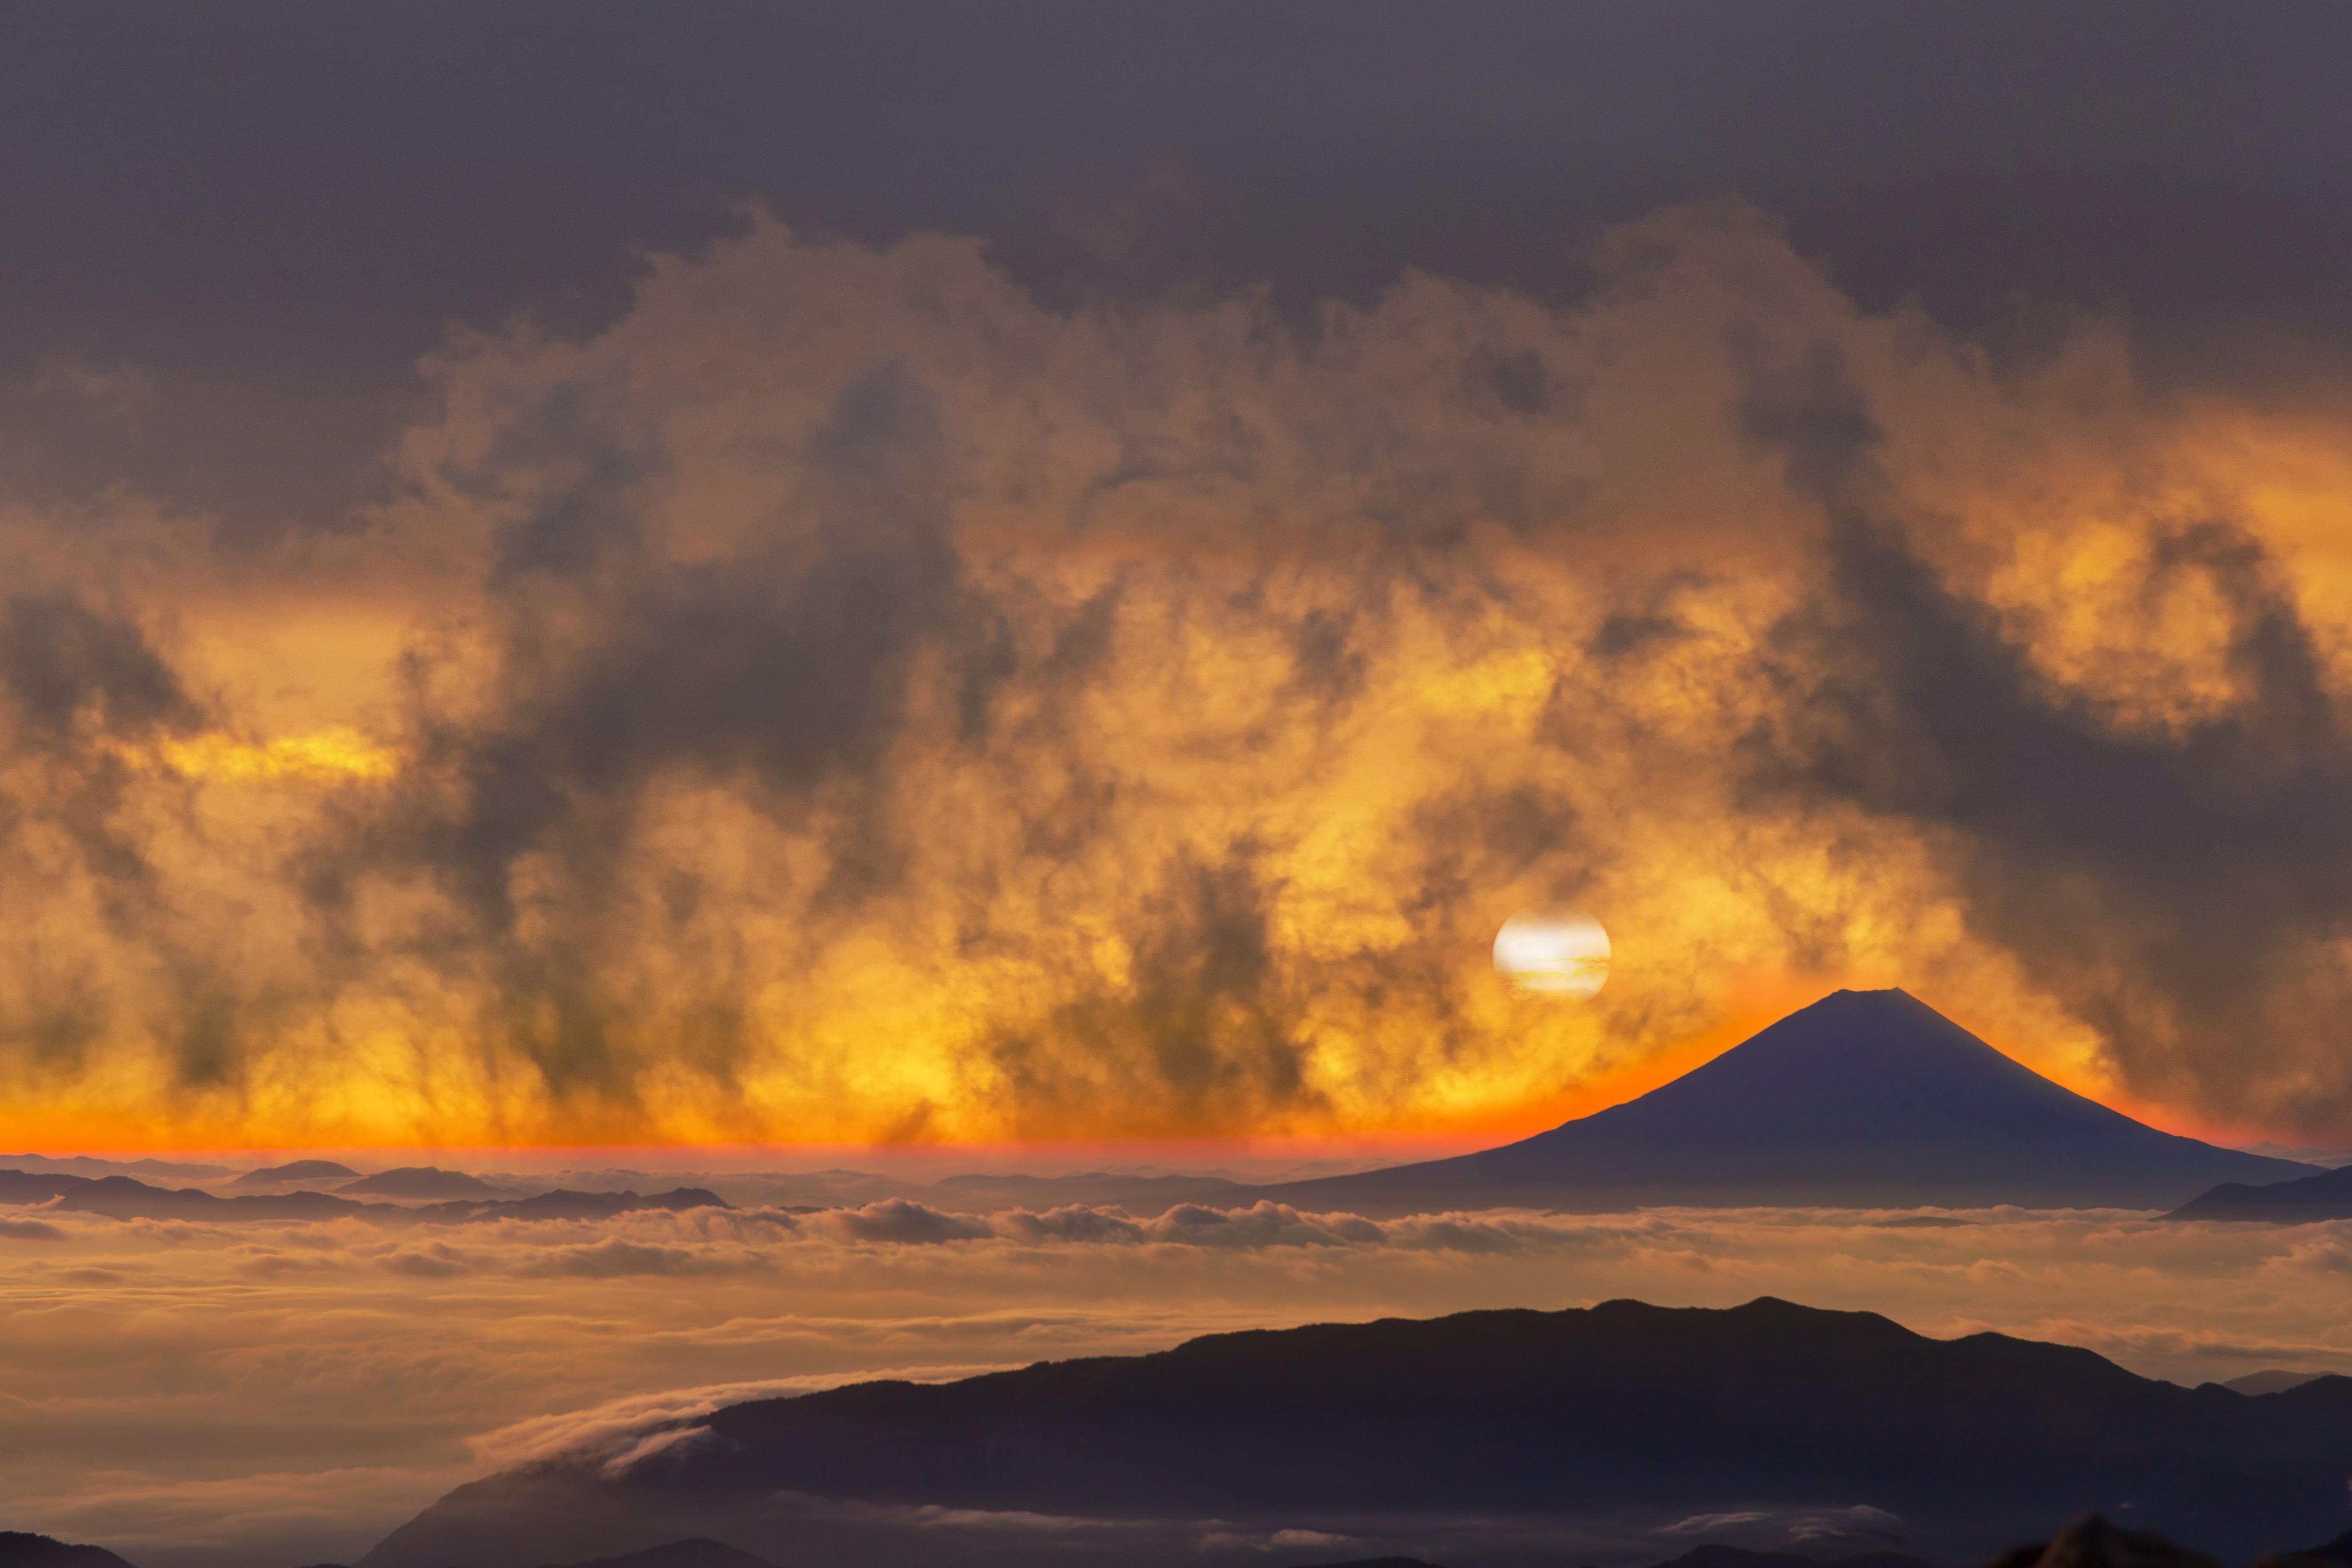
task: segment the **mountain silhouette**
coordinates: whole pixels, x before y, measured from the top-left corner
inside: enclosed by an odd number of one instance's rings
[[[1801,1553],[1756,1551],[1721,1543],[1708,1543],[1654,1568],[1935,1568],[1923,1559],[1905,1553],[1883,1551],[1825,1558]]]
[[[2212,1187],[2166,1216],[2169,1219],[2259,1221],[2282,1224],[2303,1223],[2352,1218],[2352,1166],[2296,1178],[2257,1185],[2229,1181]]]
[[[775,1568],[768,1561],[706,1536],[674,1542],[615,1556],[593,1559],[582,1563],[549,1566],[552,1568]]]
[[[386,1202],[364,1202],[311,1191],[224,1197],[195,1188],[163,1189],[121,1176],[95,1178],[0,1169],[0,1205],[33,1205],[53,1200],[58,1210],[93,1213],[119,1219],[182,1218],[212,1221],[357,1218],[391,1225],[452,1224],[503,1219],[595,1219],[637,1210],[730,1207],[709,1189],[683,1187],[642,1197],[635,1192],[584,1193],[562,1189],[509,1200],[460,1199],[415,1206]]]
[[[337,1190],[341,1195],[366,1195],[407,1199],[506,1198],[528,1196],[528,1190],[495,1185],[466,1173],[423,1166],[393,1168],[341,1186]]]
[[[2132,1502],[2134,1524],[2241,1561],[2281,1543],[2325,1538],[2352,1522],[2352,1378],[2328,1377],[2261,1398],[2142,1378],[2085,1350],[1984,1333],[1932,1341],[1874,1313],[1820,1311],[1766,1298],[1732,1310],[1668,1309],[1623,1301],[1564,1312],[1503,1311],[1207,1336],[1159,1354],[1075,1360],[937,1385],[878,1382],[734,1406],[679,1423],[625,1461],[604,1450],[508,1472],[454,1490],[367,1553],[360,1568],[517,1568],[703,1532],[775,1560],[919,1565],[1050,1561],[1081,1568],[1200,1562],[1202,1528],[1342,1535],[1360,1550],[1477,1568],[1572,1528],[1604,1525],[1645,1540],[1677,1521],[1838,1507],[1886,1522],[1924,1558],[1960,1561],[2053,1533],[2085,1510]]]
[[[1902,990],[1840,991],[1783,1019],[1699,1068],[1641,1097],[1515,1144],[1454,1158],[1237,1191],[1216,1200],[1220,1207],[1264,1198],[1307,1208],[1378,1215],[1502,1207],[1601,1210],[1663,1205],[1719,1206],[2171,1207],[2220,1181],[2270,1181],[2311,1176],[2318,1168],[2223,1148],[2153,1128],[2036,1074]]]
[[[320,1159],[303,1159],[274,1166],[259,1168],[247,1172],[227,1185],[234,1186],[275,1186],[301,1181],[357,1177],[360,1173],[338,1162]]]
[[[20,1531],[0,1531],[0,1568],[132,1568],[122,1557],[98,1546],[63,1542],[45,1535]]]

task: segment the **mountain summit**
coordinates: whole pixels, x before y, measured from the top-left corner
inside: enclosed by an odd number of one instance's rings
[[[1903,990],[1839,991],[1781,1019],[1695,1071],[1641,1097],[1517,1143],[1469,1155],[1231,1194],[1371,1215],[1505,1206],[1599,1210],[1658,1205],[1867,1207],[1979,1206],[2172,1207],[2220,1181],[2263,1182],[2311,1175],[2316,1169],[2161,1132],[2033,1073]]]

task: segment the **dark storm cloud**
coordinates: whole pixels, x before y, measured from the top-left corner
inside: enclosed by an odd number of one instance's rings
[[[1822,597],[1781,629],[1790,715],[1777,733],[1759,734],[1758,784],[1781,800],[1850,802],[1928,832],[1954,862],[1974,923],[2015,955],[2030,975],[2096,1028],[2143,1092],[2177,1093],[2197,1077],[2223,1113],[2328,1115],[2352,1083],[2352,1058],[2330,1051],[2352,983],[2332,949],[2352,927],[2352,736],[2285,575],[2260,540],[2221,520],[2157,529],[2137,568],[2138,612],[2151,618],[2183,588],[2206,589],[2228,618],[2223,658],[2236,700],[2177,726],[2137,725],[2112,701],[2059,685],[2034,667],[2028,633],[1986,604],[1951,588],[1881,506],[1885,487],[1874,458],[1880,434],[1862,392],[1825,349],[1797,377],[1758,378],[1740,409],[1743,432],[1783,453],[1791,486],[1818,499],[1830,520]]]
[[[0,798],[0,830],[54,823],[68,833],[89,873],[107,886],[112,914],[121,921],[134,918],[148,868],[136,836],[118,821],[130,765],[113,747],[139,743],[196,725],[204,714],[137,624],[91,608],[68,593],[14,596],[0,605],[0,689],[6,695],[9,750],[41,766],[40,800]]]
[[[143,747],[199,728],[210,715],[134,620],[94,607],[68,592],[16,595],[0,603],[0,693],[5,693],[7,748],[15,762],[10,787],[0,794],[0,846],[9,874],[26,893],[57,880],[41,840],[60,833],[92,889],[100,917],[117,934],[149,948],[173,991],[172,1021],[163,1027],[179,1086],[224,1083],[236,1066],[239,997],[204,945],[177,928],[151,861],[150,833],[134,801]],[[62,1075],[82,1066],[110,1010],[104,983],[72,962],[51,959],[32,964],[19,992],[0,1007],[0,1043],[17,1047],[37,1072]]]
[[[1296,1034],[1295,1008],[1285,995],[1270,935],[1267,890],[1259,883],[1255,845],[1239,841],[1220,862],[1180,859],[1166,869],[1161,884],[1140,902],[1127,937],[1133,949],[1132,971],[1117,985],[1096,985],[1097,994],[1066,1002],[1035,1029],[1008,1034],[991,1043],[989,1055],[1025,1112],[1045,1125],[1068,1115],[1089,1098],[1141,1094],[1160,1102],[1171,1124],[1205,1128],[1220,1124],[1238,1104],[1259,1103],[1295,1108],[1315,1097],[1304,1075],[1307,1047]]]
[[[595,973],[611,941],[601,896],[633,851],[637,800],[653,779],[681,773],[735,787],[782,821],[833,809],[831,866],[818,907],[852,904],[895,881],[904,854],[877,779],[885,749],[903,729],[908,662],[919,648],[940,652],[955,665],[963,729],[984,732],[992,686],[1011,672],[998,619],[962,587],[961,565],[943,538],[936,420],[923,390],[903,366],[884,362],[846,385],[795,463],[811,480],[803,496],[767,522],[758,549],[709,564],[672,560],[647,530],[659,461],[636,455],[626,415],[565,384],[490,447],[482,473],[543,465],[572,476],[501,532],[488,585],[500,633],[499,708],[487,724],[424,718],[425,768],[395,816],[310,860],[307,887],[330,920],[347,913],[354,877],[413,864],[457,893],[475,923],[445,942],[485,941],[499,967],[504,1030],[556,1089],[625,1103],[635,1057]],[[580,896],[566,903],[552,940],[516,940],[515,868],[527,856],[553,856]],[[695,1061],[723,1079],[741,1034],[738,998],[721,994],[680,1009]],[[699,902],[698,883],[672,878],[663,896],[680,920]]]
[[[2340,349],[2352,324],[2338,282],[2351,245],[2351,19],[2339,5],[2293,0],[2233,11],[2189,2],[1891,7],[1851,0],[1481,5],[1436,16],[1394,0],[1109,8],[1059,1],[984,15],[932,0],[860,7],[572,3],[274,3],[157,12],[117,0],[34,0],[0,16],[0,195],[13,221],[0,275],[0,371],[25,457],[63,486],[122,477],[229,505],[247,529],[289,512],[323,525],[379,443],[410,365],[455,319],[484,326],[528,310],[569,331],[614,319],[640,247],[687,249],[734,225],[729,204],[754,197],[795,224],[882,242],[921,229],[983,235],[1022,278],[1062,296],[1271,284],[1291,303],[1371,296],[1409,266],[1564,298],[1590,281],[1573,258],[1596,228],[1673,203],[1735,192],[1788,217],[1799,245],[1874,308],[1908,298],[2030,354],[2079,306],[2129,312],[2155,359],[2195,375]],[[63,367],[152,382],[136,434],[41,392]],[[1478,370],[1482,395],[1531,412],[1565,396],[1539,359],[1505,352]]]

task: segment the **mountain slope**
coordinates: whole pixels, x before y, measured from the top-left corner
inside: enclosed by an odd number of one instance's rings
[[[2169,1219],[2259,1221],[2286,1224],[2352,1218],[2352,1166],[2294,1179],[2256,1186],[2233,1181],[2214,1186],[2166,1216]]]
[[[63,1542],[45,1535],[18,1531],[0,1531],[0,1568],[132,1568],[122,1557],[98,1546]]]
[[[1601,1209],[1656,1205],[1895,1207],[1981,1206],[2170,1207],[2219,1181],[2263,1181],[2307,1176],[2316,1168],[2225,1149],[2154,1129],[2032,1072],[1901,990],[1840,991],[1777,1022],[1704,1066],[1643,1096],[1510,1145],[1454,1158],[1235,1192],[1219,1204],[1265,1197],[1307,1208],[1386,1215],[1459,1207],[1524,1207]]]
[[[1626,1301],[1559,1312],[1501,1312],[1211,1336],[1155,1355],[1052,1363],[946,1385],[875,1383],[719,1409],[616,1468],[595,1458],[503,1475],[455,1491],[369,1552],[362,1568],[525,1568],[593,1538],[605,1550],[667,1538],[688,1523],[773,1556],[807,1543],[811,1520],[1021,1516],[1043,1521],[1030,1545],[1070,1564],[1155,1560],[1133,1530],[1182,1557],[1181,1521],[1213,1520],[1309,1529],[1447,1563],[1580,1520],[1640,1531],[1706,1511],[1864,1504],[1900,1517],[1904,1534],[1975,1554],[2053,1530],[2088,1508],[2137,1500],[2136,1522],[2230,1554],[2332,1534],[2352,1521],[2352,1379],[2330,1378],[2255,1400],[2212,1385],[2192,1390],[2138,1377],[2087,1351],[1983,1333],[1939,1343],[1870,1313],[1822,1312],[1767,1299],[1728,1311],[1661,1309]],[[919,1541],[887,1551],[830,1545],[870,1563],[929,1562]],[[773,1512],[778,1498],[800,1499],[789,1521]]]

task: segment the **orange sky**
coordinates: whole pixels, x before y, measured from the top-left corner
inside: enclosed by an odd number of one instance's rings
[[[2022,371],[1906,314],[1864,313],[1745,207],[1670,211],[1615,234],[1594,256],[1609,285],[1572,309],[1420,276],[1302,336],[1249,298],[1059,313],[1021,293],[969,242],[921,237],[886,250],[801,240],[769,221],[696,258],[659,258],[621,320],[578,341],[516,332],[456,340],[425,370],[432,395],[384,459],[384,485],[339,534],[259,549],[122,493],[95,509],[0,508],[12,569],[0,917],[0,1144],[51,1149],[1510,1137],[1651,1088],[1838,984],[1902,984],[2052,1077],[2167,1125],[2313,1138],[2352,1127],[2352,1078],[2328,1032],[2352,979],[2337,929],[2335,697],[2352,665],[2352,469],[2336,417],[2146,396],[2120,330],[2095,322]],[[1590,1004],[1514,999],[1486,956],[1506,916],[1555,900],[1593,911],[1616,945],[1610,985]],[[1906,593],[1951,622],[1946,648],[1914,657]]]

